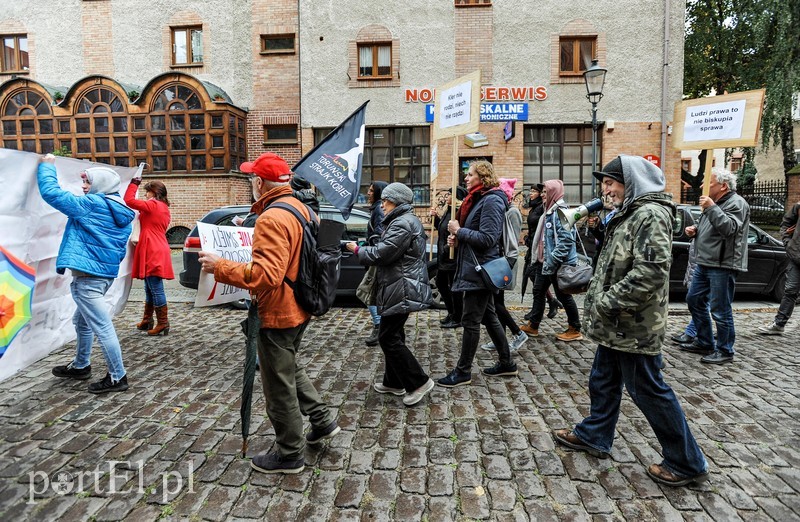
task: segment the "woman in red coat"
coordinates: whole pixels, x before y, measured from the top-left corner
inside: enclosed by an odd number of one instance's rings
[[[139,212],[140,233],[133,260],[133,277],[144,280],[146,293],[144,316],[136,329],[147,330],[148,335],[168,334],[169,326],[166,295],[164,290],[163,279],[174,279],[170,248],[165,235],[171,219],[166,186],[161,181],[151,181],[145,184],[146,200],[136,200],[136,194],[142,178],[134,178],[128,187],[124,199],[129,207]],[[155,310],[157,324],[153,328],[153,314]]]

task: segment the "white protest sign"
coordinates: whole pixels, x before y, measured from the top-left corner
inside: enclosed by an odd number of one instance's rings
[[[481,74],[480,69],[437,88],[434,109],[433,140],[462,135],[478,131],[480,123],[480,94]]]
[[[470,122],[470,114],[471,92],[472,82],[464,82],[444,91],[441,95],[441,103],[439,107],[439,111],[440,127],[443,129]]]
[[[744,119],[745,99],[728,102],[696,106],[686,108],[684,132],[684,141],[688,143],[700,141],[731,139],[737,139],[741,138]]]
[[[672,147],[679,150],[696,149],[696,150],[735,147],[751,147],[757,145],[765,91],[762,89],[750,91],[688,100],[676,103],[674,113]]]
[[[241,263],[249,263],[252,258],[252,239],[253,229],[245,227],[219,226],[201,222],[197,222],[202,251],[214,253],[226,259]],[[248,290],[215,281],[213,275],[201,270],[198,282],[198,288],[195,303],[195,307],[212,306],[236,301],[251,297]]]

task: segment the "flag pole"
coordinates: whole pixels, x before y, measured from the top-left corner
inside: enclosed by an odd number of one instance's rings
[[[451,219],[456,219],[455,212],[455,203],[459,172],[458,157],[458,135],[453,136],[453,175],[451,187],[451,201],[453,202],[451,205]],[[451,244],[449,252],[450,260],[455,259],[455,246]]]

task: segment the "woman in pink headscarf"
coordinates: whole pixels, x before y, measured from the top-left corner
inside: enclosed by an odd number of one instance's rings
[[[568,318],[568,329],[555,337],[562,341],[574,341],[583,339],[581,332],[580,315],[576,304],[572,296],[563,293],[558,286],[556,274],[562,264],[573,265],[577,264],[576,237],[574,230],[568,230],[562,226],[556,212],[558,208],[568,209],[567,205],[563,200],[564,188],[561,180],[546,180],[543,193],[545,212],[538,224],[531,247],[533,259],[538,261],[537,272],[533,289],[533,306],[531,320],[524,330],[531,336],[539,336],[538,329],[544,313],[545,297],[548,288],[552,285],[557,298],[563,305]]]

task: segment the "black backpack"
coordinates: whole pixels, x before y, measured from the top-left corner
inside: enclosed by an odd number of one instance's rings
[[[306,205],[311,219],[307,220],[296,208],[286,203],[274,202],[268,208],[280,208],[292,213],[300,223],[303,229],[303,236],[297,280],[293,282],[284,276],[284,282],[292,288],[297,302],[305,311],[314,316],[324,315],[332,306],[335,298],[340,272],[341,249],[337,247],[325,248],[318,247],[318,237],[319,225],[314,211]]]

